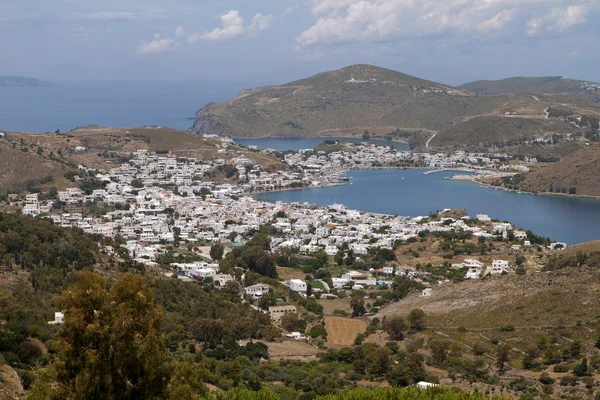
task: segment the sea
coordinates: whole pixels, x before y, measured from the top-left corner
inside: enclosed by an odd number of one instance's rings
[[[349,184],[342,186],[257,194],[256,198],[269,201],[306,202],[324,206],[339,202],[353,209],[407,216],[425,215],[446,208],[466,208],[469,215],[482,213],[496,219],[509,221],[520,227],[553,239],[571,244],[600,239],[600,201],[593,199],[535,195],[490,189],[469,181],[450,181],[442,178],[453,174],[445,171],[424,176],[423,170],[386,170],[351,171]],[[166,82],[67,82],[48,87],[0,87],[0,131],[9,131],[39,133],[58,130],[65,132],[76,127],[92,124],[120,127],[132,127],[146,125],[157,125],[186,130],[193,124],[193,115],[205,103],[223,101],[234,96],[244,88],[254,85],[239,83]],[[325,138],[303,139],[258,139],[238,140],[238,143],[283,151],[313,148],[323,142]],[[374,139],[371,143],[392,146],[403,151],[409,148],[403,143]],[[362,138],[338,138],[342,141],[363,141]]]
[[[33,133],[53,132],[58,129],[62,132],[66,132],[78,126],[86,126],[92,124],[116,127],[133,127],[145,125],[157,125],[184,130],[188,129],[192,125],[195,112],[203,105],[209,102],[221,102],[234,96],[247,86],[242,83],[170,82],[152,82],[86,81],[84,82],[58,82],[55,86],[37,87],[0,87],[0,131],[28,132]]]
[[[427,175],[420,169],[382,169],[378,170],[355,170],[348,173],[351,178],[348,184],[341,186],[264,193],[253,195],[256,199],[274,202],[277,201],[307,203],[326,206],[336,203],[344,204],[347,208],[373,212],[413,217],[427,215],[446,208],[465,208],[470,216],[474,217],[478,214],[487,214],[493,219],[510,222],[523,229],[530,229],[536,234],[548,237],[554,240],[573,244],[600,239],[600,200],[595,199],[526,194],[485,187],[471,181],[453,180],[442,179],[454,175],[449,171],[432,173]]]

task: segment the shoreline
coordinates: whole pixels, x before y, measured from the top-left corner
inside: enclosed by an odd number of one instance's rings
[[[363,139],[362,136],[347,135],[339,134],[341,135],[329,136],[296,136],[292,137],[288,136],[266,136],[244,137],[230,137],[234,142],[237,140],[246,140],[269,139],[285,139],[294,140],[317,139],[325,139],[323,140],[332,139],[358,139],[366,141],[371,140],[377,140],[393,142],[400,143],[410,146],[408,142],[401,140],[393,139],[389,140],[384,137],[370,137],[370,139]]]
[[[511,189],[500,186],[496,186],[477,180],[478,176],[476,175],[460,175],[461,179],[455,179],[452,176],[451,180],[469,181],[489,189],[500,190],[521,194],[545,196],[553,196],[566,198],[583,199],[600,200],[600,196],[586,195],[572,195],[564,193],[540,192],[535,193],[528,191]],[[474,170],[455,168],[444,168],[440,169],[427,167],[387,167],[379,167],[356,169],[350,169],[346,174],[351,171],[372,170],[391,170],[395,169],[400,170],[429,170],[433,173],[438,173],[446,171],[451,172],[463,172],[478,173]],[[252,192],[251,195],[278,192],[298,190],[316,189],[348,185],[345,183],[335,183],[326,185],[310,187],[286,188],[256,192]]]
[[[451,179],[456,180],[470,181],[485,187],[496,190],[500,190],[522,194],[535,195],[553,197],[573,198],[578,199],[583,199],[600,200],[600,196],[590,195],[579,195],[575,194],[573,195],[566,193],[542,192],[533,192],[524,190],[520,190],[512,189],[501,186],[497,186],[484,182],[478,181],[477,176],[473,176],[471,179],[467,179],[464,175],[462,179]]]

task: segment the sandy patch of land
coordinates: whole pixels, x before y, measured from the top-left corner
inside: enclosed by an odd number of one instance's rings
[[[358,334],[366,332],[367,324],[362,320],[343,317],[326,316],[324,320],[328,336],[327,339],[327,343],[330,347],[339,348],[347,346],[352,346]]]

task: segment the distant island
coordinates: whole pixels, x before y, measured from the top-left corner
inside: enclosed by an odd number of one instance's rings
[[[17,76],[0,76],[0,86],[13,86],[26,87],[49,86],[53,86],[54,84],[50,82],[37,79],[29,77]]]

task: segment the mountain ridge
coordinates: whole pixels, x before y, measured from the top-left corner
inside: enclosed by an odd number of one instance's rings
[[[549,76],[547,77],[512,77],[500,80],[482,80],[466,83],[459,86],[459,88],[483,94],[492,94],[513,93],[511,94],[526,93],[538,94],[547,93],[577,93],[596,92],[600,93],[600,84],[588,81],[572,79],[560,76]]]
[[[20,76],[0,76],[0,86],[9,86],[26,87],[49,86],[54,86],[54,84],[50,82],[30,77]]]
[[[546,110],[568,103],[582,112],[591,115],[600,114],[600,92],[583,90],[568,80],[572,93],[562,91],[558,94],[538,95],[523,93],[483,94],[461,87],[455,87],[423,79],[381,67],[363,64],[358,64],[319,74],[285,84],[246,89],[235,97],[222,103],[207,103],[196,112],[197,118],[190,130],[202,134],[207,133],[236,138],[287,137],[362,136],[366,130],[372,136],[408,141],[415,148],[442,151],[458,150],[489,151],[501,150],[522,154],[522,143],[531,144],[534,139],[545,140],[546,136],[563,133],[565,137],[578,136],[578,128],[558,118],[547,118]],[[545,150],[558,156],[566,153],[560,145]],[[570,144],[570,148],[584,145],[577,141]],[[430,142],[433,132],[438,134]]]

